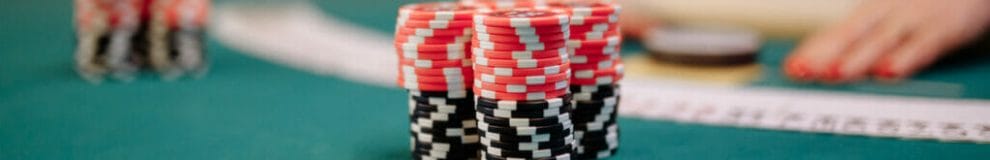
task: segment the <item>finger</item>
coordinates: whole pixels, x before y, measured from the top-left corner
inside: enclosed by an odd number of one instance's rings
[[[891,54],[887,56],[883,63],[879,63],[874,72],[878,79],[892,81],[897,81],[903,79],[912,75],[922,68],[928,66],[938,58],[947,48],[951,47],[945,38],[946,36],[936,30],[929,29],[917,32],[909,37],[904,44]]]
[[[830,66],[835,68],[828,68],[824,80],[833,83],[840,83],[858,80],[864,78],[867,74],[870,68],[876,64],[879,59],[885,55],[890,53],[903,42],[905,35],[910,29],[908,25],[904,25],[904,21],[895,18],[887,20],[871,34],[863,39],[838,60],[838,65]]]
[[[828,28],[811,36],[802,43],[785,62],[784,72],[793,79],[798,80],[813,80],[821,77],[826,68],[835,64],[835,60],[853,43],[859,40],[863,35],[871,30],[890,10],[893,6],[885,1],[879,1],[875,2],[869,2],[861,6],[845,20],[834,26]]]

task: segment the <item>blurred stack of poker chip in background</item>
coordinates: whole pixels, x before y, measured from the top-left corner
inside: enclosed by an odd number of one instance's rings
[[[472,43],[472,52],[474,56],[474,87],[478,124],[481,133],[482,159],[570,159],[575,148],[573,132],[574,127],[571,121],[571,97],[568,90],[570,71],[569,58],[566,42],[569,33],[568,16],[562,12],[544,9],[527,9],[517,8],[477,13],[474,17],[474,37]]]
[[[571,34],[567,42],[567,47],[571,49],[571,67],[570,90],[573,95],[573,103],[574,109],[571,113],[575,131],[576,151],[578,159],[593,159],[609,157],[617,151],[618,145],[618,126],[616,122],[619,93],[618,81],[623,77],[623,66],[620,59],[621,35],[619,31],[618,18],[621,8],[617,4],[598,2],[572,1],[570,2],[554,2],[547,4],[549,8],[562,10],[570,15],[570,30]]]
[[[448,2],[436,2],[405,5],[399,9],[395,34],[395,45],[399,60],[398,84],[410,91],[409,104],[411,143],[411,149],[414,159],[469,159],[478,157],[479,143],[479,132],[474,115],[474,101],[470,86],[473,79],[471,56],[469,49],[472,35],[472,17],[475,11],[474,7]]]
[[[132,81],[141,68],[152,68],[159,72],[163,79],[170,80],[178,78],[185,74],[200,76],[206,71],[206,63],[202,37],[206,19],[210,5],[209,0],[75,0],[75,24],[77,43],[75,53],[76,68],[81,77],[91,82],[96,83],[102,82],[105,75],[121,81]]]

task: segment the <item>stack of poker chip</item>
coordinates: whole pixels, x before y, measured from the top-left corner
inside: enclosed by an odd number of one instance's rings
[[[470,159],[478,157],[480,142],[477,122],[474,118],[474,99],[469,85],[473,79],[473,73],[471,67],[470,40],[472,32],[472,20],[475,9],[471,6],[460,5],[455,3],[436,2],[405,5],[400,8],[395,35],[395,45],[399,59],[398,85],[408,89],[410,94],[409,106],[411,138],[411,149],[414,159]]]
[[[472,44],[472,51],[474,59],[474,88],[478,125],[481,137],[483,159],[570,159],[575,148],[571,117],[569,113],[572,109],[568,86],[570,75],[569,55],[565,44],[569,33],[568,18],[565,13],[546,9],[510,9],[487,12],[479,12],[474,17],[474,36]]]
[[[619,53],[622,38],[618,29],[618,15],[621,9],[617,4],[598,2],[577,2],[551,3],[547,7],[562,10],[570,15],[570,27],[571,35],[566,45],[571,49],[571,64],[572,75],[569,89],[573,95],[573,102],[574,109],[571,114],[575,128],[575,138],[577,145],[577,157],[581,159],[587,159],[606,158],[616,153],[618,146],[618,127],[616,122],[619,94],[617,81],[622,78],[623,70]]]
[[[104,76],[108,75],[112,78],[123,81],[132,81],[140,70],[146,68],[153,68],[161,72],[164,79],[174,79],[186,72],[204,73],[205,63],[202,34],[209,9],[209,0],[161,0],[157,1],[139,0],[116,0],[112,1],[90,0],[77,0],[75,5],[77,42],[75,54],[76,66],[78,72],[84,79],[94,83],[103,82]]]

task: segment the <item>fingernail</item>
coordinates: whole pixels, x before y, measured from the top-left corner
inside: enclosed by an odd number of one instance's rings
[[[789,75],[789,76],[798,80],[808,80],[812,79],[813,74],[807,65],[807,62],[802,59],[798,58],[793,58],[795,59],[790,59],[784,66],[785,70],[785,74]]]
[[[840,66],[839,63],[831,63],[828,67],[824,76],[824,80],[832,82],[837,82],[842,80],[843,76],[840,70]]]
[[[890,63],[883,63],[877,66],[874,70],[874,75],[880,78],[889,79],[894,79],[900,76],[899,75],[899,74],[892,69],[889,64]]]

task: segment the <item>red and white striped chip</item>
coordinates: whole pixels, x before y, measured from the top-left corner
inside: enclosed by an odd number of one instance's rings
[[[474,63],[478,65],[491,67],[510,68],[540,68],[544,67],[562,65],[560,64],[568,63],[568,57],[558,57],[538,59],[508,59],[510,60],[502,59],[490,59],[483,57],[474,57]]]
[[[524,76],[545,75],[549,75],[558,74],[566,72],[570,70],[570,63],[566,63],[558,66],[551,66],[540,68],[523,69],[515,68],[507,68],[491,67],[478,65],[474,65],[474,72],[479,73],[500,76]]]
[[[472,55],[479,57],[483,57],[493,59],[537,59],[557,57],[567,57],[569,54],[567,48],[560,48],[555,50],[537,51],[500,51],[488,50],[477,48],[472,48]]]
[[[567,88],[569,86],[569,82],[565,80],[553,83],[544,84],[536,85],[529,85],[507,84],[502,84],[488,83],[480,81],[474,81],[474,87],[480,89],[511,93],[521,93],[538,92],[542,92],[558,90]]]
[[[488,74],[481,73],[477,73],[474,75],[476,80],[479,80],[483,82],[501,84],[519,84],[532,85],[552,83],[560,81],[565,81],[569,79],[570,75],[570,71],[566,71],[563,73],[547,75],[521,76],[499,76]]]

